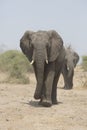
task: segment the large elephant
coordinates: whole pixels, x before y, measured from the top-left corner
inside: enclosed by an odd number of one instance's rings
[[[69,47],[65,49],[66,54],[65,55],[65,60],[63,66],[62,73],[64,80],[64,89],[72,89],[73,85],[73,79],[74,73],[74,69],[76,66],[79,60],[79,56],[76,52],[72,50],[70,46]]]
[[[52,105],[53,104],[57,104],[57,84],[62,68],[62,67],[64,60],[65,54],[65,50],[63,46],[63,41],[59,34],[55,31],[53,30],[49,30],[51,31],[39,31],[35,32],[31,31],[26,31],[20,41],[20,46],[23,52],[27,57],[32,65],[33,65],[36,78],[37,82],[36,89],[34,94],[34,98],[36,99],[40,99],[40,103],[44,106],[48,106],[48,107]]]

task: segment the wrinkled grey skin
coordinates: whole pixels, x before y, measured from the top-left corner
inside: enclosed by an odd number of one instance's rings
[[[72,89],[73,87],[73,83],[74,69],[76,66],[79,60],[79,55],[69,47],[65,49],[66,55],[65,54],[65,59],[62,72],[64,80],[64,89]]]
[[[31,63],[32,64],[33,64],[34,69],[37,82],[36,89],[34,94],[34,98],[36,99],[40,99],[40,104],[41,104],[48,107],[52,105],[53,104],[57,104],[57,84],[60,74],[64,60],[65,55],[65,51],[63,47],[63,41],[62,39],[56,31],[52,30],[53,31],[40,31],[34,32],[30,31],[26,31],[20,41],[20,46],[23,52],[27,57]]]

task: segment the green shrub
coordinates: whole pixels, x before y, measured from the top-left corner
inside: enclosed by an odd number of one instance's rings
[[[82,66],[85,71],[87,71],[87,56],[82,56]]]
[[[0,55],[0,71],[10,72],[11,70],[14,66],[14,64],[17,64],[18,68],[20,68],[21,72],[25,73],[28,72],[33,72],[33,69],[31,65],[30,65],[28,60],[24,54],[23,56],[23,53],[19,51],[15,50],[9,50],[11,51],[7,51],[1,54]]]
[[[29,63],[28,58],[27,60],[26,56],[23,55],[22,52],[15,50],[9,50],[11,51],[7,51],[1,54],[0,55],[0,71],[4,72],[8,72],[9,75],[6,81],[6,82],[10,83],[8,82],[13,83],[25,83],[23,84],[29,83],[29,79],[30,78],[26,77],[26,73],[33,72],[33,68],[32,67]]]
[[[13,83],[18,83],[25,84],[29,83],[29,78],[27,77],[26,76],[21,70],[19,66],[15,63],[14,64],[12,69],[11,67],[11,71],[9,75],[8,82]]]

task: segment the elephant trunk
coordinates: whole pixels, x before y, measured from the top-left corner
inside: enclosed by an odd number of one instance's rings
[[[37,82],[36,88],[34,96],[35,99],[40,99],[41,97],[42,90],[43,86],[44,74],[45,58],[44,57],[45,54],[41,52],[38,52],[35,56],[35,70]]]
[[[66,68],[68,68],[68,78],[69,78],[73,75],[74,71],[74,67],[72,66]]]

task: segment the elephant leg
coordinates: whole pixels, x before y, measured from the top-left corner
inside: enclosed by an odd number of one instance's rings
[[[52,95],[51,96],[52,100],[52,104],[58,104],[57,97],[57,85],[60,75],[61,70],[60,72],[61,68],[56,76],[55,76],[52,88]]]
[[[64,89],[69,90],[67,89],[72,89],[73,87],[73,72],[72,74],[69,78],[66,74],[65,83]]]
[[[65,67],[64,69],[63,67],[62,76],[63,74],[64,84],[64,89],[68,88],[68,77],[67,79],[68,72]]]
[[[56,77],[55,76],[53,84],[51,97],[52,99],[52,104],[58,104],[57,97],[57,87],[58,79],[60,78]]]
[[[67,87],[68,85],[67,89],[72,89],[73,87],[73,76],[71,76],[68,80],[68,84]]]
[[[69,83],[67,76],[67,74],[65,79],[64,77],[64,89],[68,89],[69,85],[68,81]]]
[[[52,105],[51,95],[52,91],[53,81],[54,81],[55,69],[55,65],[56,64],[52,63],[51,64],[47,66],[45,73],[45,79],[44,88],[45,92],[44,90],[44,95],[42,101],[42,105],[48,107]]]

